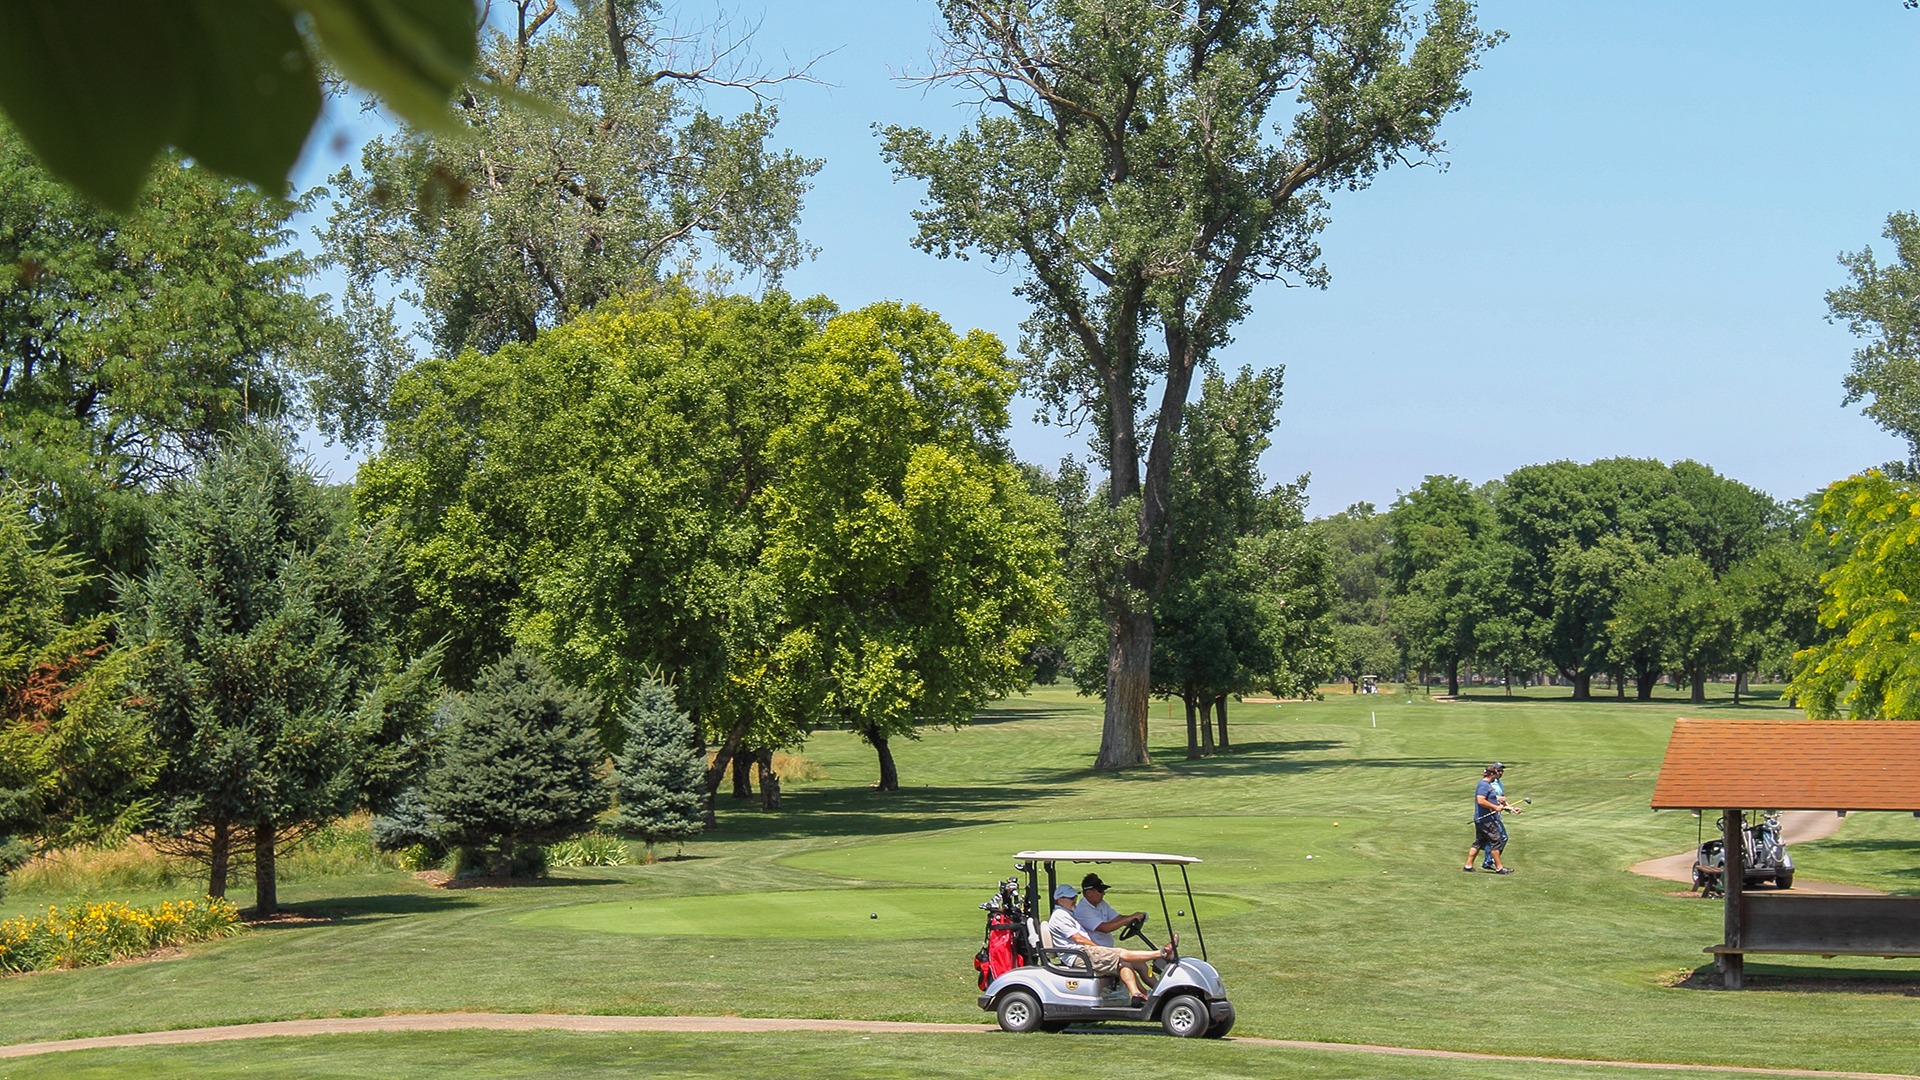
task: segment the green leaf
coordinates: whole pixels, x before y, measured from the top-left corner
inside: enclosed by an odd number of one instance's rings
[[[184,69],[193,97],[192,108],[177,144],[182,151],[214,169],[250,181],[269,193],[281,194],[321,107],[321,96],[312,61],[290,15],[272,0],[236,3],[231,0],[193,0],[198,17],[190,67]]]
[[[154,157],[186,128],[192,107],[191,93],[183,79],[179,43],[182,35],[178,10],[137,0],[13,0],[0,6],[0,102],[27,142],[51,171],[98,203],[120,212],[130,211]]]
[[[451,132],[459,127],[448,103],[471,74],[477,50],[474,8],[467,0],[283,0],[288,6],[302,9],[312,18],[314,31],[328,57],[350,80],[378,95],[389,109],[416,128]]]

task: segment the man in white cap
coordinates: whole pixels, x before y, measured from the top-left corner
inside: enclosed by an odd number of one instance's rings
[[[1053,891],[1054,909],[1047,922],[1050,937],[1055,948],[1064,948],[1074,944],[1084,948],[1088,955],[1092,973],[1098,976],[1118,977],[1127,987],[1131,995],[1131,1006],[1138,1008],[1146,1003],[1145,991],[1133,966],[1157,959],[1171,959],[1177,945],[1177,935],[1173,936],[1168,945],[1157,951],[1115,949],[1099,945],[1089,937],[1074,914],[1079,892],[1072,885],[1060,884]]]

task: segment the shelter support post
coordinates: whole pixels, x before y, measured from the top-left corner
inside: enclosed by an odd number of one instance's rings
[[[1722,879],[1724,901],[1724,943],[1730,950],[1742,947],[1742,898],[1744,891],[1745,851],[1743,828],[1744,810],[1727,809],[1722,812],[1724,864]],[[1717,961],[1726,989],[1734,990],[1742,989],[1744,984],[1744,955],[1738,951],[1719,954]]]

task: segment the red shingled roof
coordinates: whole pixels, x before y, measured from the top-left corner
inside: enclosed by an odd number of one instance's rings
[[[1775,809],[1920,811],[1920,721],[1824,721],[1681,719],[1676,722],[1650,803],[1654,809]]]

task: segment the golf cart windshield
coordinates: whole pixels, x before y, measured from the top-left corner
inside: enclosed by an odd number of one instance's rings
[[[1151,865],[1162,911],[1163,925],[1172,930],[1174,924],[1168,910],[1160,869],[1161,865],[1178,866],[1181,874],[1181,883],[1187,899],[1187,909],[1202,958],[1207,959],[1206,945],[1185,866],[1203,861],[1196,857],[1176,854],[1074,849],[1042,849],[1017,852],[1014,857],[1017,867],[1026,874],[1029,911],[1047,911],[1050,905],[1041,905],[1039,899],[1043,892],[1040,879],[1044,870],[1044,894],[1050,896],[1056,884],[1056,863],[1126,863]]]

